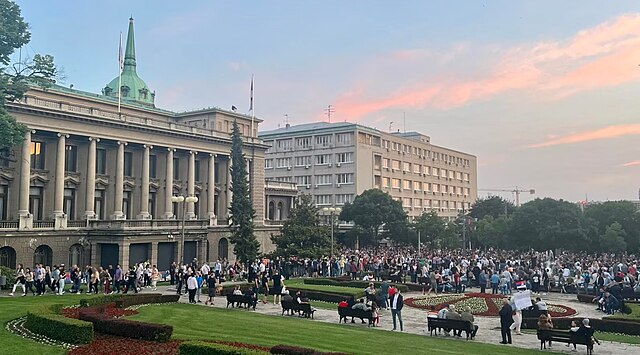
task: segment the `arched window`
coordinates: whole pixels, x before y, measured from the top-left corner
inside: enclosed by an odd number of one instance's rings
[[[36,248],[36,249],[34,253],[34,265],[37,264],[41,264],[44,266],[51,266],[52,264],[52,248],[47,245],[41,245]]]
[[[282,220],[283,218],[283,204],[282,202],[278,202],[276,214],[276,220]]]
[[[270,201],[269,204],[268,211],[268,215],[267,219],[270,220],[274,220],[275,212],[275,205],[273,201]]]
[[[228,241],[226,238],[222,238],[219,240],[218,247],[218,258],[222,260],[223,259],[228,259]]]
[[[6,246],[1,248],[0,249],[0,266],[10,267],[8,268],[15,269],[16,267],[16,251],[12,247]]]
[[[69,252],[69,266],[77,265],[81,267],[84,263],[83,264],[83,259],[84,247],[79,244],[75,244],[70,247]]]

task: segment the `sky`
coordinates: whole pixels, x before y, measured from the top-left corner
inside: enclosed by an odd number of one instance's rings
[[[138,73],[156,93],[156,107],[178,111],[216,106],[248,113],[251,78],[254,74],[254,113],[263,120],[260,129],[325,120],[327,105],[333,106],[332,120],[354,122],[382,130],[418,131],[431,136],[431,143],[477,155],[479,189],[536,189],[536,195],[523,194],[522,202],[537,197],[561,198],[572,201],[638,199],[640,180],[640,5],[638,1],[370,1],[196,1],[18,1],[32,33],[32,40],[22,51],[24,57],[35,53],[52,54],[65,74],[61,84],[96,93],[118,74],[118,44],[120,31],[126,37],[129,16],[134,16]],[[493,193],[511,199],[510,193]],[[479,191],[481,198],[490,192]]]

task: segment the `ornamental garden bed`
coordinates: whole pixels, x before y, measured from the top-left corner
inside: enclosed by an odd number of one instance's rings
[[[428,296],[409,298],[405,299],[405,304],[412,307],[429,310],[433,305],[437,311],[443,308],[448,304],[455,305],[456,309],[460,310],[468,307],[473,315],[482,316],[498,316],[503,300],[507,297],[500,295],[489,294],[483,293],[468,293],[464,294],[445,294],[433,296]],[[552,317],[568,317],[577,314],[575,310],[569,307],[561,305],[548,304],[548,310]]]

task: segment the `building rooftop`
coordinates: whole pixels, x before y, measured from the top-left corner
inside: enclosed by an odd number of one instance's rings
[[[358,126],[358,125],[354,123],[344,122],[336,122],[332,123],[326,122],[316,122],[312,123],[308,123],[296,125],[287,125],[278,129],[259,132],[259,136],[268,135],[275,135],[289,133],[298,133],[306,131],[312,131],[321,129],[349,127]]]

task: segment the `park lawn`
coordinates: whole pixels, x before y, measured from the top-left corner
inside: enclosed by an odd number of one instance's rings
[[[139,308],[139,314],[128,318],[141,321],[168,324],[174,326],[173,339],[200,340],[212,339],[241,342],[266,346],[281,344],[314,348],[323,351],[341,351],[357,354],[403,353],[408,354],[424,353],[437,354],[490,354],[495,355],[506,354],[529,354],[542,353],[535,349],[524,349],[488,344],[472,341],[436,338],[412,334],[384,331],[368,328],[334,324],[311,320],[267,315],[250,312],[241,312],[230,309],[207,308],[184,304],[158,305]]]
[[[21,338],[8,332],[5,325],[12,320],[26,315],[29,310],[36,306],[42,305],[53,304],[73,305],[78,304],[80,299],[92,297],[91,295],[84,295],[80,296],[73,294],[66,294],[62,296],[56,296],[52,294],[46,294],[43,296],[28,296],[0,297],[0,323],[2,326],[0,330],[0,345],[1,353],[8,354],[66,354],[66,350],[59,347],[44,345],[31,340]],[[8,294],[3,291],[2,295]]]
[[[286,280],[285,285],[287,288],[305,290],[310,291],[314,291],[336,293],[341,294],[347,296],[352,296],[359,297],[364,295],[364,289],[357,288],[351,287],[338,286],[326,285],[321,285],[305,284],[302,279],[296,279],[294,280]]]

